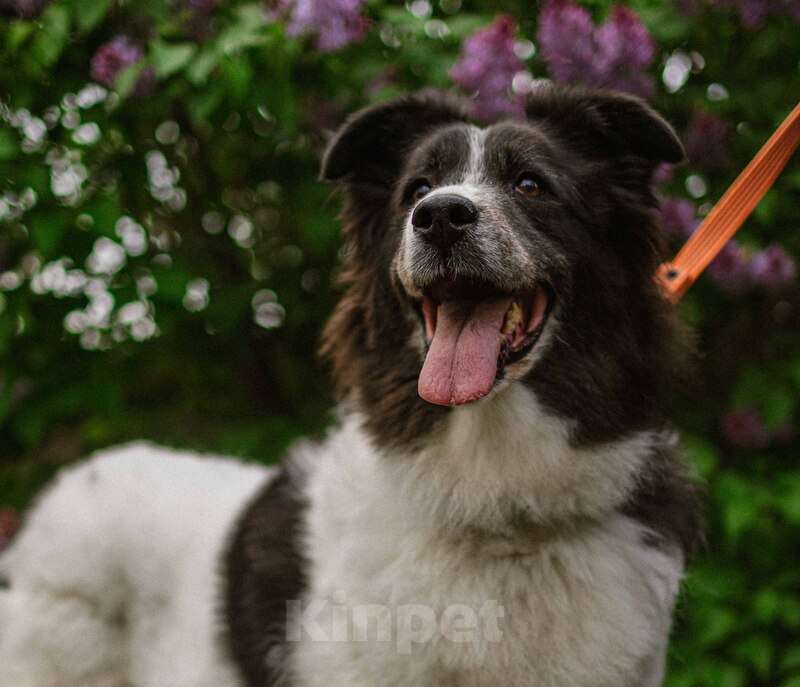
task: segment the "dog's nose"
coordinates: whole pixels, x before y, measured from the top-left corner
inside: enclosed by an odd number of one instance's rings
[[[423,199],[416,207],[411,217],[411,221],[416,233],[427,242],[443,250],[447,250],[462,238],[467,228],[476,222],[478,215],[478,211],[474,204],[466,197],[456,194],[436,194],[428,198]]]

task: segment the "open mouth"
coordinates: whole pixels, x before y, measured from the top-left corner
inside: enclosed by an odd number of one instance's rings
[[[541,285],[517,294],[503,293],[487,283],[459,281],[439,281],[426,290],[420,304],[428,348],[424,365],[419,377],[418,392],[423,399],[433,404],[453,406],[478,400],[489,393],[506,366],[524,358],[540,338],[553,302],[552,291],[547,285]]]

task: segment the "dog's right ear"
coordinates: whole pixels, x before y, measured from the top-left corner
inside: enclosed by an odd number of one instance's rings
[[[362,185],[389,190],[399,171],[404,156],[417,140],[438,126],[460,121],[469,121],[466,109],[458,98],[441,92],[424,91],[413,95],[405,96],[358,111],[344,123],[329,144],[322,161],[321,179],[331,181],[341,181],[348,185]]]
[[[685,156],[682,144],[671,125],[642,99],[633,95],[616,92],[572,87],[568,88],[550,83],[543,83],[530,94],[526,107],[526,112],[530,120],[549,121],[567,137],[588,151],[600,152],[619,161],[626,156],[635,158],[653,167],[662,162],[680,163]]]

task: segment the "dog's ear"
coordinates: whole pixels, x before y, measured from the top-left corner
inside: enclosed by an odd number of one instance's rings
[[[594,91],[578,89],[562,89],[554,85],[543,85],[531,94],[525,110],[530,120],[546,120],[568,137],[580,142],[587,149],[615,156],[629,155],[654,164],[663,162],[676,163],[683,161],[685,157],[684,149],[673,127],[643,100],[631,95],[607,91]]]
[[[449,123],[468,120],[466,111],[460,100],[447,94],[433,91],[424,91],[413,95],[405,96],[361,110],[350,117],[333,137],[324,155],[321,168],[321,179],[331,181],[341,181],[352,184],[361,184],[388,189],[396,177],[405,154],[416,141],[434,128]]]

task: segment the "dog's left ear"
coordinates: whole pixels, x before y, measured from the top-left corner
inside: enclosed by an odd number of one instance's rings
[[[399,172],[403,157],[416,141],[436,127],[468,119],[465,109],[457,98],[440,92],[426,91],[411,95],[405,96],[361,110],[350,117],[333,137],[324,155],[321,168],[321,179],[331,181],[342,181],[346,183],[381,188],[388,190]]]
[[[566,90],[550,84],[539,89],[529,99],[526,110],[529,118],[533,120],[548,120],[560,131],[581,142],[587,149],[600,150],[613,156],[630,155],[654,164],[663,162],[676,163],[683,161],[685,157],[684,149],[672,126],[643,100],[631,95],[613,92],[572,89]]]

